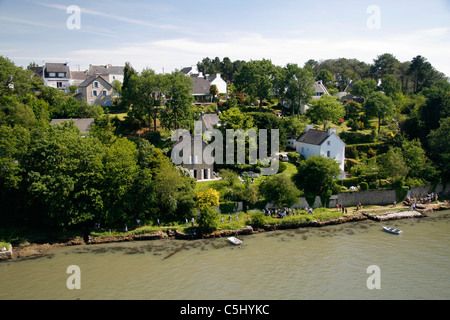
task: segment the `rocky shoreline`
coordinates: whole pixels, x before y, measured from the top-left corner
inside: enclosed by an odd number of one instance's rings
[[[164,233],[161,229],[156,233],[107,236],[95,237],[90,235],[88,244],[96,244],[131,241],[157,240],[166,239],[190,240],[225,237],[239,235],[249,235],[264,232],[301,228],[316,227],[320,227],[370,219],[376,221],[382,221],[409,218],[417,218],[426,217],[428,212],[450,209],[448,206],[436,205],[427,205],[417,210],[411,211],[402,211],[394,212],[390,211],[382,212],[372,212],[363,210],[359,213],[355,215],[341,217],[337,219],[332,219],[324,221],[313,221],[305,223],[284,223],[273,225],[269,225],[259,226],[251,225],[239,230],[221,230],[206,234],[196,233],[187,234],[175,229],[168,229]],[[23,258],[41,255],[53,248],[86,244],[82,237],[76,237],[68,241],[57,243],[34,244],[16,247],[8,258]]]

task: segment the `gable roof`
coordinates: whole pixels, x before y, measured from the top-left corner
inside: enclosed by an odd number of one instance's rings
[[[205,128],[206,130],[210,130],[213,129],[213,126],[218,124],[220,123],[220,119],[218,115],[216,114],[205,114],[201,117],[205,124]]]
[[[314,145],[321,145],[328,137],[329,136],[327,131],[318,130],[314,129],[310,129],[301,135],[296,141]]]
[[[323,84],[321,80],[320,81],[316,81],[313,86],[316,93],[329,94],[327,89],[326,88]]]
[[[210,94],[210,82],[202,77],[191,77],[191,78],[193,81],[193,89],[191,92],[191,94]]]
[[[69,65],[68,67],[67,63],[45,63],[45,71],[48,72],[57,72],[55,73],[62,72],[66,72],[68,77],[70,73]]]
[[[109,91],[112,87],[112,85],[102,77],[100,76],[90,76],[84,81],[80,84],[79,83],[78,87],[85,87],[89,86],[92,82],[97,81],[102,82],[104,87],[106,87]]]
[[[87,72],[85,71],[71,71],[71,79],[78,80],[86,80],[87,78]]]
[[[88,74],[93,75],[100,75],[119,74],[124,74],[124,67],[122,66],[102,65],[90,65],[89,67]]]
[[[64,122],[68,123],[72,120],[74,121],[75,126],[76,126],[80,129],[81,133],[87,133],[90,129],[95,120],[94,118],[74,118],[76,119],[52,119],[51,122],[52,125],[58,125]]]

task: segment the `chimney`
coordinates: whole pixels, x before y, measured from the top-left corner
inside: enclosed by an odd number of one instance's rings
[[[307,125],[305,129],[305,132],[310,131],[308,130],[313,129],[313,125]]]
[[[334,133],[335,134],[337,135],[337,129],[330,129],[332,128],[328,129],[328,136],[329,136]]]

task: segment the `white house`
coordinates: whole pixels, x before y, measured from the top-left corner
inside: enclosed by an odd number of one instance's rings
[[[345,163],[345,143],[338,137],[336,129],[328,129],[327,131],[311,129],[314,126],[307,126],[305,133],[298,137],[296,143],[296,151],[301,154],[306,158],[310,157],[313,155],[319,155],[325,157],[334,159],[339,164],[341,171],[340,179],[345,177],[344,167]]]
[[[46,86],[49,86],[67,92],[71,83],[71,76],[70,69],[67,63],[46,63],[42,66],[37,66],[27,68],[35,72],[35,75],[42,78]]]
[[[192,65],[194,66],[182,68],[180,71],[184,74],[190,76],[193,80],[195,86],[195,81],[198,79],[204,79],[208,81],[209,85],[215,85],[218,89],[219,93],[223,93],[226,94],[227,92],[227,85],[226,81],[222,79],[220,73],[216,73],[215,75],[208,75],[210,74],[203,75],[202,72],[199,72],[196,65]],[[208,89],[209,91],[209,86]]]
[[[227,91],[227,84],[221,77],[220,73],[218,73],[214,76],[207,76],[207,78],[210,82],[211,85],[216,85],[217,88],[219,93],[224,93],[224,95]]]

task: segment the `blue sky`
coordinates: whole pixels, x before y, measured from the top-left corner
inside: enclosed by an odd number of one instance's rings
[[[123,65],[127,60],[138,70],[147,67],[159,72],[170,71],[195,64],[204,57],[228,57],[232,60],[269,59],[275,64],[297,63],[301,65],[309,59],[354,58],[370,63],[380,54],[391,53],[401,61],[409,61],[418,54],[424,56],[440,71],[450,76],[450,0],[409,1],[351,0],[331,1],[327,0],[291,1],[285,0],[269,1],[259,0],[151,1],[132,0],[128,1],[106,0],[91,1],[81,0],[58,1],[48,0],[0,0],[0,55],[6,56],[20,66],[24,66],[33,61],[39,64],[43,62],[68,62],[72,70],[85,70],[91,64],[104,64]],[[80,10],[80,28],[71,30],[66,23],[73,13],[66,10],[71,5],[76,5]]]

